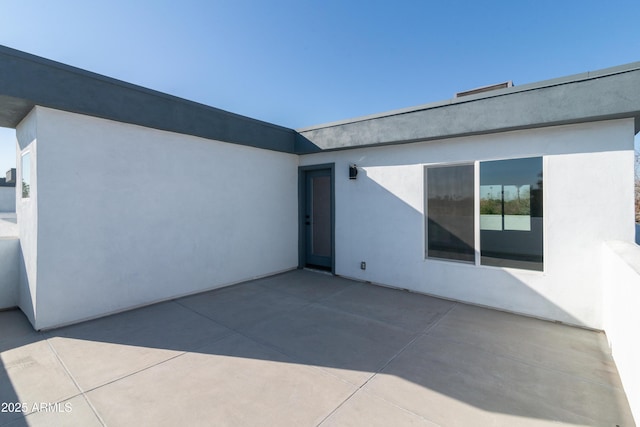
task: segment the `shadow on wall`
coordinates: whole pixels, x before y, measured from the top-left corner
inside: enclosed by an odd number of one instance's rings
[[[22,243],[20,243],[19,254],[19,264],[17,290],[18,306],[20,309],[27,317],[30,321],[32,325],[35,325],[35,302],[36,296],[32,296],[31,292],[37,292],[37,289],[32,289],[27,271],[26,262],[23,251]]]
[[[345,200],[335,200],[338,207],[342,201],[342,208],[336,212],[336,245],[337,251],[336,272],[343,276],[427,294],[553,320],[558,320],[568,324],[583,325],[582,321],[535,290],[509,271],[499,268],[447,260],[431,259],[425,262],[425,219],[420,207],[422,201],[421,192],[416,199],[414,192],[422,190],[420,177],[420,189],[407,189],[412,181],[394,181],[388,189],[378,182],[385,180],[378,173],[386,173],[383,169],[371,168],[361,159],[357,181],[342,183],[347,188],[342,196]],[[346,218],[362,218],[367,220],[351,220],[346,224],[340,224],[341,217]],[[359,265],[362,260],[367,261],[367,271],[360,270]],[[414,172],[422,176],[422,165],[406,165],[420,169]],[[337,173],[336,180],[347,180]]]

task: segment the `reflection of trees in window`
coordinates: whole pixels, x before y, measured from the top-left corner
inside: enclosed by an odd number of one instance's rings
[[[481,264],[488,265],[543,270],[542,179],[542,157],[480,162],[480,235]]]
[[[503,230],[508,229],[526,231],[530,230],[529,218],[531,214],[531,194],[530,185],[482,185],[480,192],[481,196],[480,201],[481,229],[490,230]]]
[[[543,270],[542,157],[479,162],[480,182],[479,189],[480,263],[484,265],[539,270]],[[425,214],[427,222],[426,245],[426,257],[472,262],[476,261],[475,220],[475,182],[473,165],[452,165],[448,166],[430,166],[425,168]]]
[[[530,215],[530,185],[524,185],[522,186],[505,186],[504,207],[504,215]]]
[[[502,215],[502,186],[495,185],[497,186],[481,186],[480,214],[489,215]]]
[[[22,187],[22,198],[30,198],[30,176],[31,178],[30,169],[30,152],[26,152],[26,153],[22,155],[21,167]]]

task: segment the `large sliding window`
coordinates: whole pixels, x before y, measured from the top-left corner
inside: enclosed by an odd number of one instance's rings
[[[427,192],[427,245],[427,258],[440,258],[470,262],[474,262],[475,258],[474,239],[475,232],[474,223],[474,167],[472,164],[438,167],[427,167],[425,175]]]
[[[476,247],[480,255],[478,261],[483,265],[543,271],[542,157],[481,162],[478,163],[480,180],[478,184],[479,203],[479,243],[475,239],[475,165],[426,166],[425,171],[425,215],[427,219],[426,248],[426,258],[438,258],[476,263]]]

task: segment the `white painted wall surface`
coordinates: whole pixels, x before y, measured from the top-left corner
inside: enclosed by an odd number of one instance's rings
[[[5,212],[15,212],[16,208],[16,187],[10,187],[0,186],[0,213]]]
[[[634,236],[633,177],[633,150],[634,122],[628,119],[538,129],[410,144],[321,153],[301,156],[300,165],[309,165],[336,162],[336,274],[372,282],[568,323],[602,329],[601,246],[603,241],[612,239],[632,241]],[[544,214],[545,270],[541,272],[473,265],[424,258],[425,237],[423,186],[423,165],[526,157],[544,156]],[[348,163],[358,164],[359,172],[357,180],[348,180]],[[367,270],[360,270],[360,261],[367,261]]]
[[[297,156],[209,140],[37,107],[38,167],[38,268],[36,329],[48,328],[174,297],[189,294],[291,269],[297,267]]]
[[[18,291],[19,271],[18,267],[19,251],[19,241],[17,237],[0,237],[0,310],[17,306],[18,304]]]
[[[19,233],[18,234],[17,215],[15,212],[0,212],[0,237],[18,237]]]
[[[19,306],[35,327],[36,323],[36,299],[37,295],[38,229],[38,177],[36,172],[38,164],[36,133],[37,135],[37,114],[33,109],[16,128],[17,144],[16,155],[17,173],[16,178],[18,183],[22,182],[23,171],[21,161],[21,154],[29,152],[31,161],[30,174],[31,198],[20,198],[16,200],[16,211],[20,241],[18,302]]]
[[[635,420],[640,421],[640,354],[640,340],[638,340],[638,325],[640,325],[640,313],[637,308],[640,297],[640,247],[632,242],[612,241],[603,245],[603,258],[604,268],[602,280],[604,293],[604,325],[606,334]]]
[[[16,306],[18,305],[19,273],[19,254],[20,248],[16,213],[4,213],[0,212],[0,310]]]

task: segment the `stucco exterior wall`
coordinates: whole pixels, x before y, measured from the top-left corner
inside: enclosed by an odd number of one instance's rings
[[[0,310],[18,306],[19,279],[20,275],[19,266],[19,260],[20,244],[19,240],[16,213],[0,213]]]
[[[49,328],[178,296],[214,288],[294,268],[297,264],[297,159],[295,155],[224,143],[44,108],[36,107],[37,122],[38,240],[36,329]]]
[[[638,363],[640,359],[640,343],[637,338],[637,326],[640,322],[640,313],[637,308],[637,304],[640,299],[640,247],[634,243],[614,241],[603,244],[602,255],[604,266],[603,276],[604,316],[605,330],[617,368],[619,372],[630,406],[636,420],[640,420],[640,367]]]
[[[16,187],[4,186],[0,186],[0,212],[15,212],[16,208]]]
[[[336,212],[335,273],[339,275],[568,323],[602,329],[601,244],[606,240],[632,241],[634,236],[633,203],[633,151],[634,121],[629,119],[570,125],[392,146],[328,152],[302,156],[299,164],[308,165],[336,162]],[[527,157],[544,155],[544,271],[540,272],[457,263],[425,258],[424,190],[423,185],[424,165]],[[358,164],[359,172],[357,180],[348,180],[348,163]],[[367,261],[367,270],[360,270],[360,261]]]
[[[0,310],[17,306],[18,304],[18,291],[19,271],[18,267],[19,241],[17,237],[10,237],[0,236],[0,272],[3,274],[0,274]]]
[[[18,235],[20,240],[18,302],[19,306],[35,327],[36,323],[37,271],[38,251],[38,205],[37,146],[37,115],[35,110],[28,114],[16,128],[17,143],[16,154],[17,173],[16,178],[18,183],[22,182],[23,173],[21,159],[23,154],[30,153],[31,165],[30,169],[31,189],[31,198],[17,198],[16,203],[16,211],[18,226]]]

